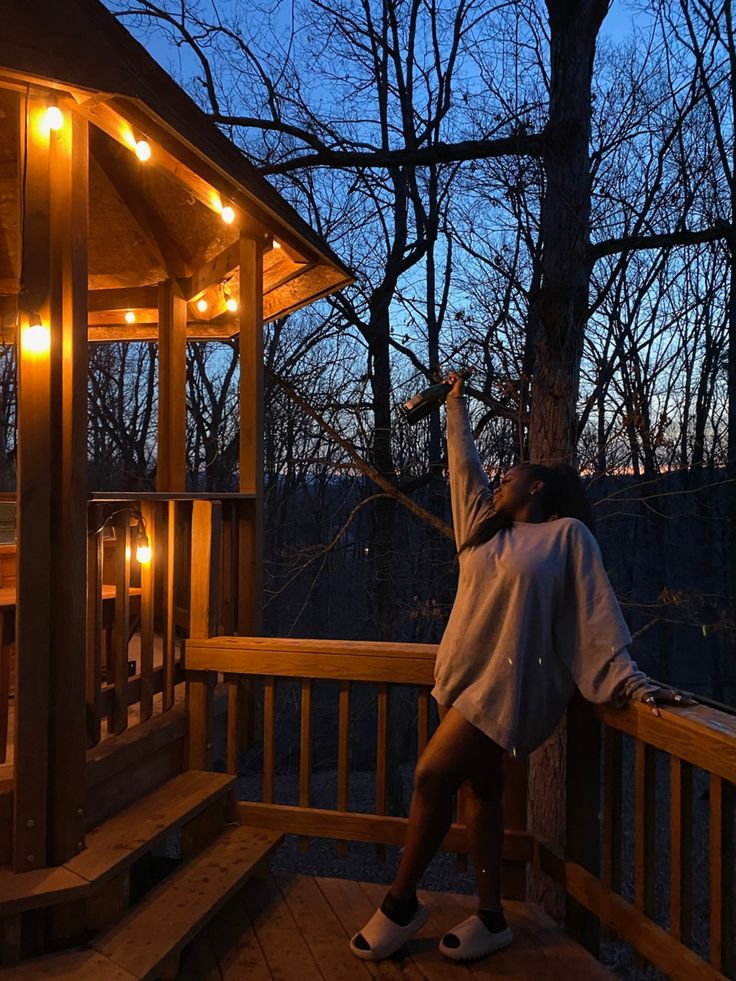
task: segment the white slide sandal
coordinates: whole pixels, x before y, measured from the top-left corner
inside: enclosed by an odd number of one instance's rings
[[[401,926],[390,919],[379,908],[363,929],[350,940],[350,950],[358,957],[365,960],[376,961],[386,959],[397,951],[420,930],[429,917],[429,908],[418,900],[418,909],[407,925]],[[367,950],[355,944],[360,936],[368,946]]]
[[[489,930],[477,915],[473,915],[446,933],[439,945],[440,952],[447,957],[456,961],[465,961],[474,960],[510,945],[513,939],[513,932],[507,927],[503,930],[495,933]],[[459,943],[454,944],[450,938],[455,937]]]

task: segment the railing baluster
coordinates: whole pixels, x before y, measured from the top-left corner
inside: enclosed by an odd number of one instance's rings
[[[225,679],[227,687],[227,772],[233,774],[237,773],[240,744],[239,734],[241,722],[240,715],[239,682],[239,676],[231,674],[226,674]]]
[[[635,863],[634,876],[635,906],[649,917],[653,913],[655,841],[654,836],[655,772],[655,763],[654,748],[637,739],[635,747]],[[643,959],[639,955],[635,959],[639,966],[643,966]]]
[[[606,886],[620,893],[621,885],[621,855],[622,833],[621,810],[622,766],[622,741],[621,732],[604,725],[603,741],[604,775],[602,822],[601,880]],[[611,932],[605,927],[604,938],[611,939]]]
[[[115,551],[115,600],[111,658],[112,662],[112,682],[114,686],[113,699],[112,732],[120,735],[128,726],[128,652],[130,613],[129,588],[130,576],[130,513],[126,507],[115,519],[116,546]]]
[[[338,782],[337,805],[338,811],[346,812],[348,808],[349,778],[349,715],[350,681],[341,681],[339,693],[338,728]],[[342,857],[347,854],[348,847],[345,841],[337,841],[337,854]]]
[[[711,895],[711,965],[729,977],[733,976],[734,962],[734,789],[732,784],[715,774],[710,775],[710,835]]]
[[[141,510],[151,549],[151,558],[149,562],[141,564],[140,571],[141,586],[140,609],[140,717],[142,722],[150,718],[153,712],[154,632],[155,534],[154,507],[149,502],[141,502]]]
[[[172,500],[168,502],[167,513],[166,560],[165,571],[163,633],[163,672],[162,711],[167,711],[175,704],[175,658],[176,654],[175,609],[175,570],[176,550],[175,546],[176,524],[176,503]]]
[[[692,805],[693,769],[691,765],[673,756],[670,762],[671,806],[671,932],[674,937],[687,945],[692,942]]]
[[[263,723],[263,803],[273,803],[275,754],[275,699],[276,679],[272,676],[264,678]]]
[[[299,778],[299,806],[306,808],[311,807],[311,780],[312,758],[311,723],[313,682],[311,678],[302,678],[301,683],[300,749]],[[309,837],[301,836],[299,840],[299,847],[302,852],[307,851],[309,844]]]
[[[382,815],[386,814],[388,792],[388,755],[389,687],[387,683],[379,683],[377,697],[377,730],[376,753],[376,814]],[[384,861],[386,856],[385,845],[376,845],[376,854],[379,861]]]
[[[100,694],[102,682],[102,659],[103,637],[102,593],[103,539],[100,531],[88,536],[87,551],[87,636],[86,669],[87,733],[87,747],[95,746],[101,738],[101,717]]]

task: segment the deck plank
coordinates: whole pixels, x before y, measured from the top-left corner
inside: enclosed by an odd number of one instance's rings
[[[324,981],[324,977],[315,960],[276,884],[270,875],[253,877],[242,893],[244,904],[258,942],[266,957],[275,981],[293,981],[294,964],[299,965],[299,981]]]
[[[136,981],[135,976],[96,951],[75,951],[60,955],[56,954],[45,958],[38,958],[25,964],[0,969],[0,980],[5,981],[39,981],[39,979],[74,979],[74,981]]]
[[[353,981],[357,978],[368,978],[369,972],[364,962],[356,958],[350,951],[346,941],[345,932],[313,877],[275,873],[274,879],[302,934],[324,976],[332,981]]]
[[[209,925],[208,932],[221,974],[214,976],[217,981],[240,981],[272,981],[273,976],[250,919],[246,911],[242,895],[236,895]]]

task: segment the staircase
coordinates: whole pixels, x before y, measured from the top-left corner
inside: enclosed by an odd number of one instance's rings
[[[0,919],[4,962],[19,962],[0,969],[0,979],[74,978],[80,981],[128,981],[176,976],[179,953],[280,844],[283,836],[279,832],[243,827],[234,821],[234,777],[192,770],[178,775],[88,833],[86,849],[59,868],[17,874],[0,869]],[[177,834],[182,862],[139,901],[131,900],[131,886],[144,859],[173,834]],[[22,960],[42,943],[50,943],[68,948],[58,953]],[[51,923],[51,930],[39,930],[39,923]]]

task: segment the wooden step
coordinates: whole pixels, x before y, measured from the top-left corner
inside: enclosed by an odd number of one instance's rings
[[[171,957],[177,955],[242,886],[258,867],[281,843],[284,835],[272,831],[235,826],[227,830],[204,851],[163,883],[112,930],[98,938],[93,944],[93,948],[140,981],[156,978],[161,967]]]
[[[244,884],[254,871],[281,843],[283,835],[277,832],[234,826],[224,831],[209,847],[166,879],[136,907],[113,929],[97,937],[91,947],[38,958],[15,967],[0,969],[0,981],[34,981],[38,978],[66,978],[78,981],[139,981],[156,978],[164,964],[177,955]]]
[[[88,833],[85,850],[60,867],[19,873],[0,868],[0,917],[60,902],[86,898],[111,878],[132,865],[139,857],[152,849],[170,833],[194,818],[217,800],[233,790],[235,785],[234,776],[194,770],[184,772],[159,787]]]

